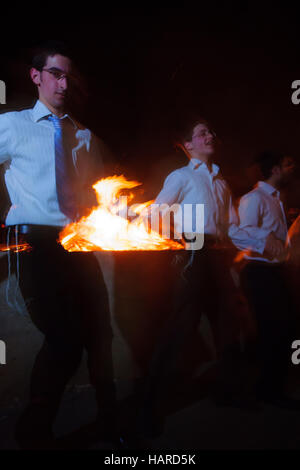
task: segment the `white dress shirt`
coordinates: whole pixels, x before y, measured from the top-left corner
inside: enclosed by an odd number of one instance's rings
[[[182,205],[187,204],[204,204],[204,234],[212,235],[218,238],[223,239],[229,236],[235,245],[237,239],[240,246],[246,247],[250,243],[252,248],[259,252],[263,251],[264,247],[261,241],[256,239],[250,240],[247,234],[240,229],[238,223],[238,218],[232,202],[232,198],[230,190],[226,182],[220,174],[219,168],[216,164],[212,164],[212,171],[210,172],[208,166],[203,162],[193,157],[187,165],[172,172],[165,180],[164,185],[155,202],[157,204],[166,204],[171,205],[175,203]],[[180,231],[175,224],[175,230],[180,233]]]
[[[5,164],[5,181],[9,196],[12,204],[6,218],[6,225],[23,224],[34,224],[63,226],[71,222],[60,210],[56,191],[54,126],[47,118],[51,113],[45,105],[38,100],[33,108],[0,114],[0,162]],[[78,125],[66,114],[63,118],[68,117],[76,129]]]
[[[261,240],[265,246],[267,236],[273,231],[276,237],[285,243],[287,236],[287,224],[285,215],[283,205],[280,199],[280,195],[279,191],[269,184],[263,181],[259,181],[252,191],[243,196],[240,201],[239,208],[240,228],[248,234],[249,238],[253,239]],[[269,259],[250,252],[245,253],[245,258],[250,259],[263,261],[271,263],[277,263],[284,259]],[[239,247],[243,249],[244,245]]]
[[[211,173],[205,163],[192,158],[188,165],[178,169],[169,174],[165,181],[162,189],[156,199],[155,204],[161,204],[165,203],[171,206],[174,203],[181,205],[184,211],[184,204],[204,204],[204,233],[220,237],[227,232],[228,222],[228,210],[230,202],[230,193],[226,183],[219,173],[219,167],[213,163]],[[193,219],[193,232],[195,229],[195,222]],[[175,227],[179,232],[181,228]]]

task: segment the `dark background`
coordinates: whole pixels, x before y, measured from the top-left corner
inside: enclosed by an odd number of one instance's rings
[[[298,16],[292,3],[248,2],[239,4],[231,2],[185,3],[180,7],[159,8],[145,2],[140,8],[121,8],[100,4],[92,6],[85,2],[80,4],[39,4],[35,10],[12,8],[1,18],[2,28],[0,34],[2,45],[1,79],[5,80],[7,87],[7,104],[2,110],[31,105],[36,92],[27,77],[27,66],[32,47],[46,39],[61,39],[72,45],[79,66],[86,79],[85,91],[77,91],[73,103],[73,111],[80,121],[89,127],[111,147],[118,163],[117,170],[130,178],[138,179],[144,183],[144,198],[149,199],[155,197],[168,173],[173,169],[186,163],[185,157],[173,150],[172,139],[174,125],[187,109],[195,109],[212,120],[222,144],[217,158],[236,198],[249,190],[256,179],[256,173],[249,165],[258,152],[268,148],[281,150],[299,159],[299,125],[300,107],[291,102],[293,80],[300,79],[300,39],[298,31]],[[300,207],[299,177],[289,186],[286,196],[289,207]]]
[[[174,150],[172,144],[173,128],[179,118],[188,109],[197,109],[212,121],[222,144],[217,158],[236,198],[250,189],[256,178],[255,171],[250,165],[257,153],[267,148],[279,149],[293,156],[299,161],[299,133],[300,107],[291,103],[292,82],[300,78],[300,43],[299,28],[300,18],[293,3],[257,2],[196,2],[182,2],[181,7],[159,8],[144,2],[140,8],[119,8],[98,2],[90,5],[86,2],[68,3],[45,1],[34,5],[1,7],[0,31],[1,49],[0,78],[7,84],[7,106],[0,106],[0,111],[32,105],[35,91],[28,78],[28,62],[32,47],[44,40],[51,39],[65,40],[72,44],[78,64],[87,81],[85,91],[78,91],[74,98],[72,111],[81,122],[89,127],[110,146],[114,153],[120,172],[145,184],[144,200],[154,198],[160,189],[164,179],[171,170],[187,163],[185,158]],[[154,325],[161,312],[150,303],[161,299],[156,291],[149,289],[150,282],[158,289],[170,282],[169,263],[165,260],[166,270],[158,269],[160,265],[139,256],[129,256],[129,260],[120,255],[116,265],[116,288],[115,315],[119,328],[133,352],[133,358],[146,357],[155,335]],[[263,413],[260,428],[254,418],[248,436],[257,436],[260,448],[265,441],[261,436],[264,432],[272,447],[286,445],[292,433],[299,447],[298,431],[292,427],[291,434],[284,432],[290,429],[290,415],[272,415]],[[222,426],[216,419],[203,419],[206,412],[204,408],[199,422],[205,425],[199,430],[198,424],[192,441],[186,428],[188,446],[200,439],[201,445],[211,447],[216,435],[222,440],[226,437],[243,441],[243,433],[233,414],[229,413]],[[285,196],[289,207],[300,207],[299,172],[297,178],[287,189]],[[189,360],[205,359],[202,343],[197,339],[190,342]],[[24,353],[32,354],[31,343],[26,336],[28,348],[24,346]],[[195,400],[199,400],[199,388],[192,388]],[[244,414],[238,417],[238,423],[244,422],[248,424]],[[14,329],[13,338],[20,338]],[[164,282],[159,282],[159,276],[164,276]],[[147,338],[140,334],[147,330]],[[84,415],[87,409],[81,404]],[[231,434],[233,427],[237,434]]]

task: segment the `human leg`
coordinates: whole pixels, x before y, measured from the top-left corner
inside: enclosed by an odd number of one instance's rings
[[[34,362],[30,383],[30,402],[18,422],[16,432],[19,442],[30,440],[32,445],[42,437],[51,435],[51,428],[57,413],[64,390],[67,383],[77,369],[81,359],[83,348],[79,319],[75,312],[70,289],[67,268],[67,254],[55,245],[35,246],[31,252],[22,253],[20,260],[20,288],[29,313],[34,324],[44,336],[44,342]]]

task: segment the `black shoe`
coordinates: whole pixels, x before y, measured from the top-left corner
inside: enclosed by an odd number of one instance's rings
[[[51,425],[44,407],[41,407],[33,405],[29,405],[23,412],[17,421],[14,432],[15,439],[20,449],[25,450],[52,450],[57,448],[56,444],[56,440],[52,431]]]
[[[147,450],[151,449],[151,441],[145,437],[140,434],[134,433],[128,433],[124,432],[120,438],[120,445],[119,449],[122,450]]]
[[[59,447],[55,438],[52,434],[48,435],[36,435],[30,434],[27,436],[16,436],[16,441],[20,450],[58,450]]]
[[[24,433],[18,429],[15,432],[15,439],[18,445],[21,450],[53,450],[58,449],[57,442],[52,432],[52,431],[39,430],[37,429],[29,431],[26,433]]]
[[[84,450],[92,448],[96,445],[109,444],[109,446],[117,449],[122,448],[122,441],[120,436],[116,429],[110,425],[106,425],[102,422],[97,420],[93,422],[82,426],[72,432],[62,436],[58,439],[60,448],[70,450]]]
[[[125,428],[125,430],[121,433],[122,437],[120,440],[122,449],[141,450],[152,449],[151,441],[157,438],[163,434],[164,430],[164,418],[155,416],[151,413],[142,411],[139,415],[131,424],[131,426]]]
[[[154,439],[159,437],[163,434],[164,430],[164,420],[162,416],[154,415],[154,413],[146,412],[142,412],[138,418],[135,427],[134,431],[136,435],[140,436],[141,438],[150,439]]]

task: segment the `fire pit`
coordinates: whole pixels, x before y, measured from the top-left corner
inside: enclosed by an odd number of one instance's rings
[[[157,230],[153,230],[148,218],[149,213],[147,210],[154,201],[148,201],[144,203],[134,204],[128,207],[128,202],[131,202],[134,197],[132,193],[122,195],[123,191],[138,187],[141,183],[134,181],[129,181],[123,176],[113,176],[98,181],[93,187],[96,193],[98,203],[98,207],[94,208],[87,217],[83,217],[78,221],[67,226],[60,235],[60,242],[67,251],[143,251],[180,250],[184,247],[178,242],[165,238],[159,234]]]

